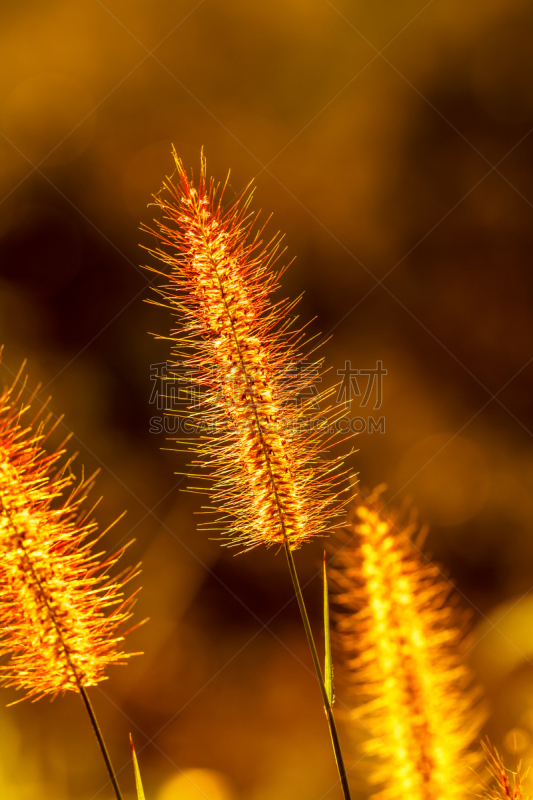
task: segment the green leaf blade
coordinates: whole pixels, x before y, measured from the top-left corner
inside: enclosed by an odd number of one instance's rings
[[[136,787],[137,791],[137,796],[138,800],[146,800],[143,788],[141,777],[136,754],[132,738],[130,733],[130,741],[132,749],[132,754],[134,770]]]
[[[327,696],[330,706],[334,704],[333,683],[333,670],[331,652],[330,625],[329,612],[329,605],[327,575],[326,564],[326,555],[324,552],[323,573],[324,595],[323,604],[324,602],[324,625],[325,647],[324,682]]]

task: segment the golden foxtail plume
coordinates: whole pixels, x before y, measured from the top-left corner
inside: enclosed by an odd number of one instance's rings
[[[346,667],[360,705],[353,713],[372,738],[364,744],[366,752],[372,756],[372,782],[382,785],[378,797],[394,800],[457,800],[472,795],[473,775],[471,768],[479,761],[479,755],[468,750],[482,723],[482,714],[473,707],[476,693],[469,688],[470,676],[462,663],[463,621],[450,599],[450,585],[435,566],[422,556],[412,540],[416,524],[401,525],[397,515],[384,515],[378,489],[368,500],[356,498],[350,534],[340,538],[341,548],[332,574],[339,590],[336,600],[344,607],[337,626],[338,636],[346,655]]]
[[[172,333],[175,376],[201,389],[201,399],[185,420],[184,429],[198,434],[192,448],[190,437],[182,442],[202,459],[194,465],[208,468],[215,510],[224,514],[211,524],[230,542],[251,548],[261,544],[288,544],[293,549],[312,536],[323,533],[343,503],[339,499],[339,461],[324,461],[322,456],[334,431],[337,409],[322,417],[317,404],[330,393],[318,394],[315,383],[322,361],[305,361],[300,350],[303,334],[290,328],[295,301],[283,300],[272,303],[269,296],[276,290],[283,270],[273,271],[279,252],[278,236],[265,246],[260,239],[262,230],[251,231],[257,217],[249,212],[251,194],[224,207],[223,192],[207,177],[204,157],[197,186],[189,178],[175,153],[176,181],[166,180],[163,192],[154,199],[164,215],[155,232],[164,246],[151,251],[171,269],[159,291],[163,305],[171,309],[180,325]]]
[[[172,311],[179,325],[171,334],[174,378],[185,378],[185,388],[196,387],[201,391],[195,408],[192,402],[184,419],[175,413],[185,433],[196,433],[179,441],[201,458],[192,465],[205,470],[214,507],[207,509],[220,515],[209,527],[220,530],[227,543],[250,549],[261,544],[284,547],[322,695],[345,800],[349,800],[350,792],[333,714],[296,571],[292,551],[311,537],[325,533],[344,504],[339,459],[323,460],[324,453],[338,438],[337,424],[345,409],[327,409],[321,414],[318,404],[333,391],[317,392],[316,384],[322,361],[304,359],[301,352],[303,332],[292,328],[295,301],[271,301],[283,270],[274,271],[280,244],[278,236],[265,245],[261,242],[262,229],[253,231],[257,216],[249,211],[252,193],[223,206],[226,184],[221,189],[206,177],[206,165],[202,154],[199,180],[195,186],[174,151],[176,178],[165,181],[163,190],[155,199],[163,217],[153,232],[162,245],[150,251],[170,268],[168,275],[152,269],[166,280],[158,290],[162,305]]]
[[[482,744],[489,770],[493,779],[490,785],[483,783],[484,791],[482,797],[486,800],[523,800],[524,796],[524,782],[527,777],[527,773],[522,775],[520,763],[517,765],[515,771],[507,770],[499,753],[488,741]],[[527,800],[531,800],[532,794],[528,793]]]
[[[9,661],[0,667],[0,682],[26,691],[26,697],[38,698],[94,685],[105,679],[105,669],[111,663],[123,663],[127,656],[118,649],[124,637],[117,631],[130,616],[132,598],[123,600],[123,586],[133,571],[115,580],[107,575],[123,551],[101,560],[101,554],[92,552],[97,525],[82,508],[92,479],[75,484],[70,468],[72,458],[60,468],[64,448],[48,454],[42,446],[52,429],[39,413],[28,425],[23,422],[31,407],[21,401],[22,390],[16,392],[16,382],[0,394],[0,585],[0,656],[10,655]]]

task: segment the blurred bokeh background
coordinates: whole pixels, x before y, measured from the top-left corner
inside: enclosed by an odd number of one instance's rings
[[[533,242],[533,8],[523,0],[488,0],[482,4],[447,0],[304,0],[103,0],[29,0],[1,5],[0,21],[0,339],[5,345],[0,378],[7,384],[26,357],[31,385],[42,384],[37,403],[52,395],[51,405],[87,470],[100,469],[97,515],[103,526],[127,508],[127,517],[106,536],[109,549],[134,536],[129,561],[144,560],[138,615],[151,621],[132,635],[128,647],[145,652],[91,693],[128,799],[134,791],[127,735],[132,731],[150,800],[332,800],[340,797],[316,684],[282,555],[268,550],[237,557],[195,530],[200,499],[180,491],[186,456],[167,450],[166,432],[150,433],[154,367],[167,359],[167,344],[147,333],[169,333],[170,320],[163,311],[145,303],[152,275],[139,268],[150,260],[139,244],[152,244],[138,225],[151,222],[150,196],[172,170],[171,143],[189,168],[197,170],[203,145],[211,174],[222,180],[231,167],[230,195],[256,179],[256,207],[273,214],[271,233],[282,229],[293,265],[283,281],[285,294],[305,292],[299,311],[314,333],[334,334],[324,347],[332,384],[341,368],[370,369],[383,362],[383,406],[354,397],[351,414],[365,422],[351,464],[365,487],[386,482],[392,505],[411,497],[430,528],[428,547],[454,580],[474,623],[471,664],[486,688],[491,714],[486,730],[506,753],[515,745],[527,763],[533,754],[533,380],[531,249]],[[111,795],[80,700],[72,696],[0,710],[0,796],[6,800],[107,800]],[[300,550],[298,562],[316,627],[320,624],[319,542]],[[384,424],[370,432],[370,417]],[[4,689],[5,704],[17,698]]]

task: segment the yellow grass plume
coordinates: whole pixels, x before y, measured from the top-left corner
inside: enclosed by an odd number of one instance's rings
[[[412,540],[416,524],[401,525],[396,515],[387,515],[380,509],[379,492],[368,499],[356,498],[350,533],[342,538],[333,576],[340,590],[336,600],[344,607],[337,628],[346,658],[346,666],[359,704],[353,713],[369,737],[364,746],[372,764],[372,783],[381,785],[378,797],[389,800],[453,800],[472,796],[473,774],[471,769],[480,758],[468,749],[478,732],[482,719],[481,713],[473,708],[475,693],[469,688],[470,678],[466,667],[461,661],[464,621],[450,600],[450,585],[437,568],[422,556]]]

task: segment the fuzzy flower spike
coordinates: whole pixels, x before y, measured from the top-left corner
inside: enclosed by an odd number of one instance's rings
[[[529,774],[529,769],[522,773],[521,764],[515,764],[515,770],[507,769],[499,752],[487,741],[482,744],[491,779],[489,783],[481,781],[484,791],[480,796],[486,800],[532,800],[533,794],[530,790],[526,792],[524,787]]]
[[[260,544],[298,546],[312,536],[324,533],[342,504],[338,488],[340,480],[339,461],[321,458],[336,436],[335,423],[343,411],[334,408],[320,414],[317,404],[331,392],[318,393],[316,384],[322,362],[305,360],[300,351],[303,333],[292,329],[294,302],[285,299],[271,304],[270,296],[278,287],[281,273],[273,269],[279,253],[279,236],[264,246],[260,237],[263,229],[251,230],[258,217],[249,211],[251,194],[223,206],[223,190],[207,179],[204,157],[197,187],[188,176],[175,152],[175,180],[166,179],[163,190],[155,199],[164,216],[155,232],[164,246],[150,251],[171,268],[159,290],[163,305],[172,310],[180,325],[172,333],[175,379],[200,387],[202,397],[195,408],[191,405],[183,429],[197,433],[192,447],[190,437],[181,442],[202,458],[193,465],[208,469],[214,508],[223,514],[209,525],[223,532],[222,538],[250,549]]]
[[[471,769],[479,762],[479,754],[469,749],[484,719],[477,702],[478,692],[471,688],[471,676],[463,661],[465,649],[464,618],[450,597],[451,587],[436,567],[423,556],[412,538],[416,530],[416,523],[401,524],[397,514],[385,514],[378,490],[368,499],[356,498],[351,533],[338,540],[341,547],[331,574],[338,586],[337,602],[344,608],[336,629],[347,656],[346,667],[359,703],[353,713],[365,732],[373,737],[367,740],[365,750],[373,758],[373,782],[381,785],[381,791],[375,797],[384,800],[462,800],[473,796],[474,777]]]
[[[97,526],[81,508],[93,479],[75,484],[70,468],[72,457],[62,468],[58,464],[65,452],[62,448],[48,454],[42,446],[52,429],[40,412],[28,426],[23,421],[31,406],[21,402],[22,390],[16,391],[19,375],[11,388],[0,394],[0,586],[0,655],[11,657],[0,668],[0,682],[21,690],[34,699],[94,685],[105,679],[105,670],[110,663],[123,663],[127,656],[118,648],[124,637],[117,631],[130,616],[132,598],[123,601],[124,582],[135,574],[135,569],[114,580],[107,574],[123,551],[101,560],[101,555],[92,552]]]

